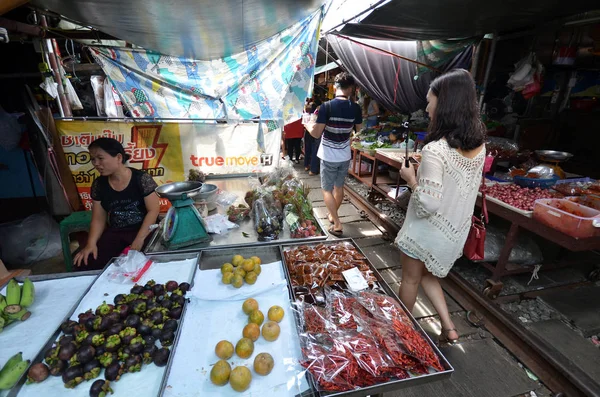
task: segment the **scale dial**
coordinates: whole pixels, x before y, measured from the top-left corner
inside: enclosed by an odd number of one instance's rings
[[[168,211],[165,219],[163,231],[163,236],[165,241],[170,241],[173,236],[176,229],[177,224],[178,220],[177,215],[175,208],[172,206]]]

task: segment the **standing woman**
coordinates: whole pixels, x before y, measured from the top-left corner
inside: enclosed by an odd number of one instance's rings
[[[457,259],[461,256],[469,231],[475,203],[482,176],[485,154],[485,130],[479,114],[474,81],[470,73],[462,69],[456,69],[436,78],[431,84],[427,97],[428,105],[426,110],[431,118],[430,128],[422,152],[422,161],[416,176],[412,164],[401,169],[401,175],[413,192],[409,203],[405,222],[395,241],[401,251],[402,279],[399,296],[408,309],[412,311],[420,284],[440,316],[442,329],[439,341],[456,342],[459,336],[451,319],[438,277],[445,277]]]
[[[375,127],[378,123],[378,116],[380,113],[380,109],[378,104],[375,100],[368,96],[364,98],[363,109],[363,119],[366,120],[366,127]]]
[[[91,188],[91,195],[93,200],[92,219],[87,244],[74,258],[74,264],[82,270],[91,270],[102,269],[112,257],[119,256],[124,249],[129,246],[134,250],[141,251],[146,238],[150,233],[150,226],[156,222],[160,207],[159,197],[154,191],[157,185],[150,175],[142,171],[126,166],[126,162],[130,157],[124,150],[122,145],[116,140],[111,138],[100,138],[88,145],[93,165],[100,174],[94,181]]]

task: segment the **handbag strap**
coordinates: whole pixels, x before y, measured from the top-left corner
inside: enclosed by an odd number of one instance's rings
[[[489,220],[487,208],[486,192],[485,179],[485,172],[482,176],[482,180],[481,184],[482,188],[481,190],[482,194],[482,211],[481,218],[482,222],[487,223],[489,223]]]

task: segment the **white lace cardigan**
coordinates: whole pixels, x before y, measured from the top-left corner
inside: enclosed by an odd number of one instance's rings
[[[420,259],[431,273],[438,277],[445,277],[457,259],[461,256],[471,223],[471,219],[481,180],[485,157],[485,148],[473,159],[466,158],[449,146],[446,140],[442,139],[428,144],[422,150],[422,161],[417,173],[418,186],[412,194],[408,207],[405,221],[395,240],[396,245],[402,250]]]

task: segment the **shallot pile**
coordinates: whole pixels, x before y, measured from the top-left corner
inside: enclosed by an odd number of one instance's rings
[[[496,184],[485,186],[485,191],[488,196],[493,197],[519,209],[526,211],[532,211],[534,206],[535,201],[540,199],[559,198],[563,197],[561,194],[540,188],[523,188],[513,184],[506,185]]]

